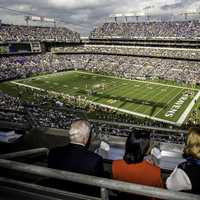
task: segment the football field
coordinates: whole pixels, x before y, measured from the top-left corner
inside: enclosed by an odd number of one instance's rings
[[[173,124],[181,125],[191,111],[195,103],[200,98],[200,93],[198,89],[192,89],[175,85],[171,85],[154,82],[135,80],[130,80],[86,72],[76,71],[71,71],[67,72],[63,72],[48,75],[44,75],[16,81],[12,81],[11,83],[24,87],[28,87],[37,90],[47,90],[51,93],[57,94],[62,93],[63,95],[76,96],[81,96],[78,98],[83,98],[98,105],[111,108],[118,111],[135,115],[141,117],[148,118]]]

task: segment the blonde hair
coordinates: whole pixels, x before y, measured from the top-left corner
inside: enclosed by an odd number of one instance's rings
[[[200,159],[200,128],[191,128],[189,131],[186,142],[186,145],[184,149],[184,155],[186,156],[190,156],[195,159]]]

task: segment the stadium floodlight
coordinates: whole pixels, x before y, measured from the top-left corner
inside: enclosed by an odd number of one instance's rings
[[[117,18],[118,17],[123,17],[125,15],[118,13],[120,14],[115,14]]]
[[[39,16],[31,16],[31,20],[34,21],[43,21],[41,19],[43,18]]]
[[[51,22],[54,23],[55,21],[55,19],[53,18],[49,18],[45,17],[44,16],[43,21],[47,22]]]

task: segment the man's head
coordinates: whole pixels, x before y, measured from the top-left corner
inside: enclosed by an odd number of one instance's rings
[[[84,147],[87,143],[90,136],[90,125],[87,121],[83,120],[76,120],[78,121],[74,121],[71,125],[71,127],[69,131],[70,142],[73,143],[79,143],[84,145]]]

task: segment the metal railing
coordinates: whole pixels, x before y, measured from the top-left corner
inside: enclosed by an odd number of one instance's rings
[[[96,177],[82,174],[75,173],[47,168],[34,165],[27,164],[3,159],[0,159],[0,167],[25,173],[32,174],[49,178],[53,178],[61,180],[84,184],[86,185],[95,186],[101,188],[101,199],[104,200],[109,200],[108,192],[109,190],[113,190],[128,193],[140,195],[151,197],[168,200],[200,200],[200,196],[192,194],[180,192],[176,192],[163,189],[159,188],[130,183],[103,178]]]
[[[17,196],[20,200],[24,200],[24,198],[20,198],[18,197],[23,196],[21,197],[26,196],[25,200],[30,199],[49,200],[72,200],[70,199],[77,200],[101,200],[100,197],[96,197],[90,196],[84,194],[80,194],[61,190],[44,186],[39,185],[37,184],[24,182],[17,180],[10,179],[8,178],[0,177],[0,193],[1,195],[0,200],[2,196],[2,193],[7,194],[5,199],[7,200],[12,199],[16,199]],[[10,194],[12,196],[13,194],[14,198],[10,198]]]
[[[12,159],[22,157],[37,155],[37,156],[40,155],[46,155],[47,157],[49,150],[48,148],[37,148],[35,149],[26,150],[22,151],[16,152],[11,153],[3,154],[0,155],[0,159]]]

